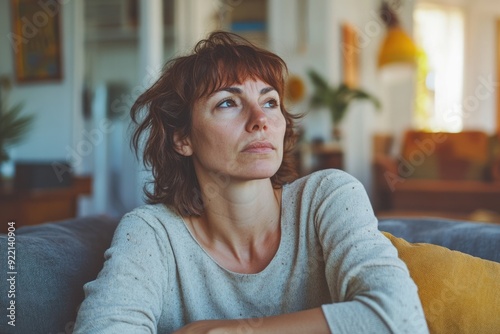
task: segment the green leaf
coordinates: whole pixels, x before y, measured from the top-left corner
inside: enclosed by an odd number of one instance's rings
[[[380,103],[377,98],[362,90],[350,88],[350,87],[343,83],[335,87],[330,87],[326,81],[318,73],[311,69],[308,73],[315,89],[310,100],[310,106],[313,108],[327,107],[330,111],[332,116],[332,121],[336,124],[342,121],[345,116],[349,106],[352,101],[360,99],[363,100],[363,99],[371,101],[375,106],[377,110],[380,109]]]
[[[0,147],[0,162],[1,162],[9,160],[9,157],[4,147],[3,149],[1,145]]]
[[[316,87],[318,89],[323,90],[327,90],[329,89],[328,84],[318,73],[313,70],[309,70],[308,74],[312,82]]]
[[[17,143],[23,139],[23,138],[29,130],[34,120],[34,115],[21,115],[24,105],[23,103],[19,103],[9,108],[6,107],[6,102],[2,100],[0,116],[0,151],[3,151],[2,156],[6,156],[5,146]]]

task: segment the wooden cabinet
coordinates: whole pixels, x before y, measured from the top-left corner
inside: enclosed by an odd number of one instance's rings
[[[328,169],[332,168],[337,169],[344,169],[344,162],[343,151],[339,145],[335,143],[309,144],[303,143],[299,147],[300,174],[305,175],[318,170]]]
[[[7,229],[7,223],[14,220],[17,228],[28,225],[32,225],[75,217],[77,213],[77,200],[80,195],[90,195],[92,186],[92,178],[87,176],[74,177],[71,186],[58,188],[39,189],[29,190],[17,190],[7,183],[0,188],[0,233],[6,233]]]

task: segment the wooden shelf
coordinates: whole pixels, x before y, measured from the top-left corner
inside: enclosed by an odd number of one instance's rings
[[[26,190],[17,190],[8,184],[4,185],[0,190],[0,233],[5,233],[7,230],[7,222],[12,221],[16,221],[16,228],[28,225],[34,225],[46,222],[66,219],[75,217],[77,213],[77,201],[79,196],[86,195],[90,195],[92,191],[92,178],[89,176],[79,176],[73,178],[72,185],[67,187]]]

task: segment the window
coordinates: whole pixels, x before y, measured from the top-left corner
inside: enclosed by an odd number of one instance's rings
[[[415,42],[422,48],[418,63],[418,72],[415,115],[416,126],[422,130],[458,132],[462,130],[462,102],[464,55],[464,16],[461,8],[421,3],[416,5],[414,16],[414,34]]]

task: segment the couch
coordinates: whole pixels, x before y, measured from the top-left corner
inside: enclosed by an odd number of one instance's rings
[[[22,227],[15,231],[15,248],[15,283],[13,287],[4,277],[0,280],[0,302],[2,306],[0,326],[0,333],[41,333],[45,334],[71,333],[79,306],[84,297],[82,286],[95,278],[102,267],[103,261],[103,254],[109,245],[118,220],[103,216],[92,216],[39,225]],[[379,229],[413,242],[425,242],[443,246],[500,263],[500,225],[428,218],[424,219],[400,219],[392,218],[379,221]],[[13,271],[7,267],[6,250],[9,245],[8,235],[2,234],[0,238],[0,247],[3,258],[0,262],[0,269],[3,274]],[[15,300],[15,328],[6,323],[9,319],[5,317],[6,307],[11,300]],[[15,290],[15,298],[9,298],[8,289]]]
[[[466,217],[480,210],[500,214],[500,143],[497,135],[489,135],[480,131],[465,131],[458,133],[434,133],[411,130],[405,132],[399,149],[394,148],[394,140],[389,136],[375,136],[375,143],[373,163],[375,209],[379,212],[395,211],[400,212],[452,213],[456,216]]]

